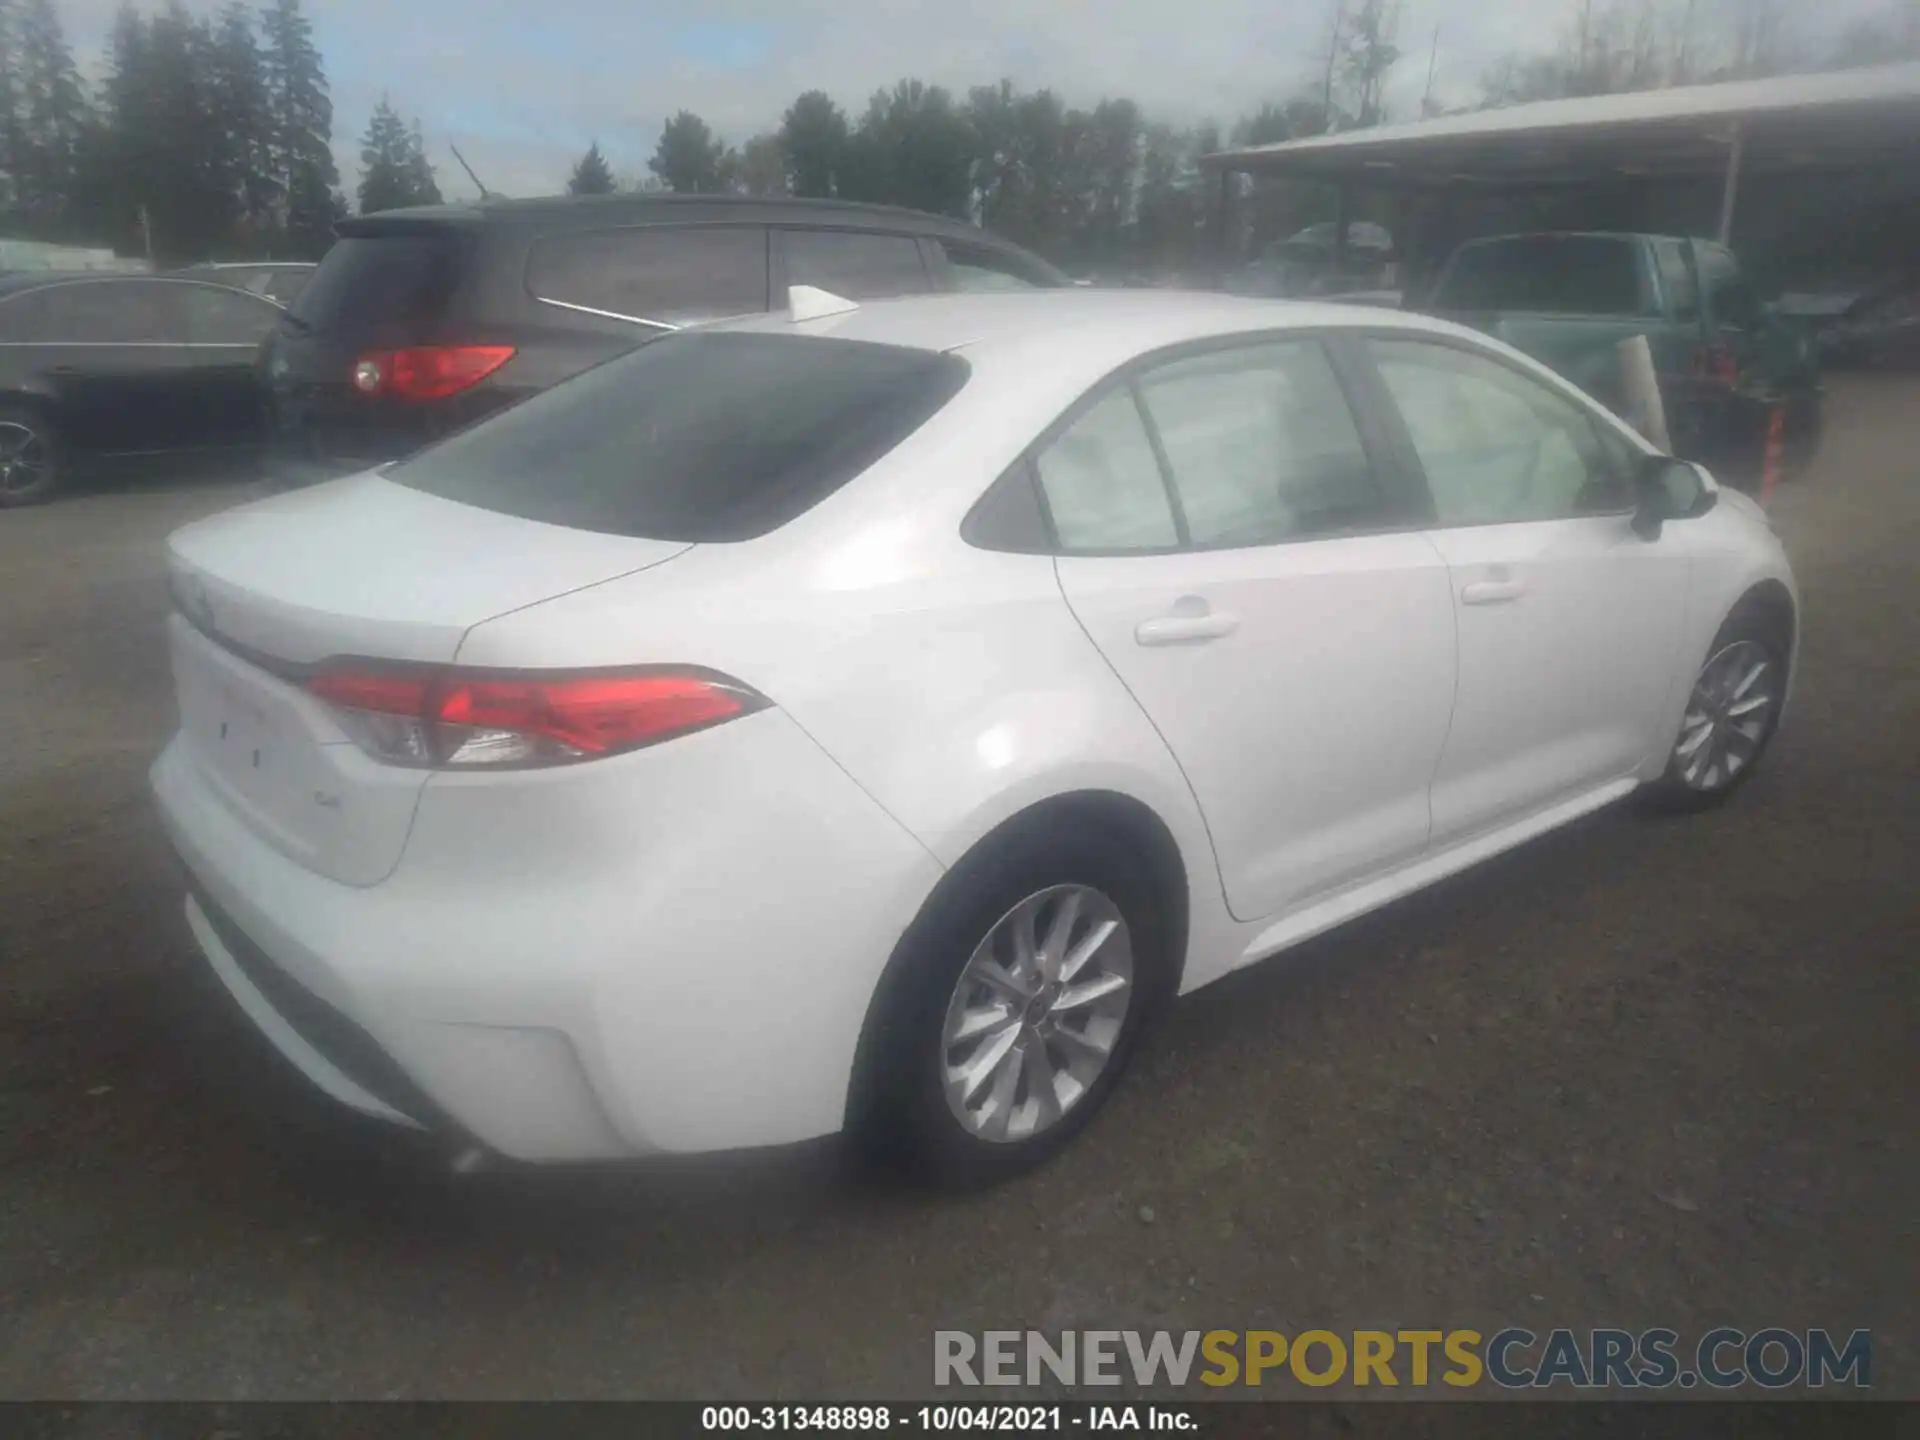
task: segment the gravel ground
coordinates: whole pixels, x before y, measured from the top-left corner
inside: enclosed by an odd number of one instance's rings
[[[833,1147],[717,1165],[451,1175],[435,1152],[331,1110],[229,1017],[194,960],[143,783],[173,716],[161,645],[158,541],[175,524],[239,499],[235,485],[120,489],[0,518],[0,1397],[186,1398],[915,1395],[928,1391],[934,1328],[1475,1328],[1625,1325],[1872,1328],[1877,1393],[1920,1397],[1915,1100],[1920,1072],[1916,622],[1920,607],[1920,387],[1892,377],[1839,384],[1823,455],[1775,505],[1808,598],[1799,696],[1765,770],[1729,809],[1683,822],[1610,812],[1185,1001],[1101,1121],[1058,1164],[1002,1191],[958,1200],[911,1195],[850,1170]]]

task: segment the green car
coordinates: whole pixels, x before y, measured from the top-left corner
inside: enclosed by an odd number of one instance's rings
[[[1682,237],[1618,233],[1532,233],[1484,238],[1459,246],[1440,271],[1421,308],[1492,335],[1540,361],[1617,410],[1623,402],[1617,346],[1636,335],[1646,336],[1654,361],[1675,454],[1705,463],[1738,485],[1758,478],[1773,412],[1781,411],[1786,465],[1792,468],[1810,453],[1819,431],[1822,397],[1817,350],[1806,332],[1763,304],[1727,247]]]

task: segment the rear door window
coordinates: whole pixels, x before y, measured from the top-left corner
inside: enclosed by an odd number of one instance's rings
[[[289,310],[294,319],[319,332],[357,343],[417,343],[422,331],[443,321],[462,276],[467,245],[462,238],[443,229],[342,237],[335,242]]]
[[[1508,311],[1606,316],[1639,316],[1650,312],[1652,299],[1644,283],[1634,242],[1608,236],[1542,235],[1470,244],[1458,251],[1431,300],[1435,309],[1472,312]]]
[[[176,285],[131,281],[96,281],[60,285],[41,292],[40,309],[36,322],[40,338],[53,344],[178,344],[185,340],[183,312]]]
[[[1146,373],[1137,383],[1173,478],[1193,546],[1232,547],[1319,538],[1377,527],[1389,518],[1342,389],[1319,343],[1294,341],[1226,350],[1171,362]]]
[[[617,318],[666,325],[766,311],[768,292],[767,231],[760,226],[716,226],[712,227],[637,227],[551,236],[536,242],[528,261],[527,288],[536,298]]]
[[[736,541],[766,534],[810,509],[875,463],[944,406],[965,383],[969,367],[956,355],[792,334],[692,333],[663,337],[453,436],[386,472],[391,481],[462,503],[522,518],[599,533],[690,542]]]
[[[269,302],[247,292],[209,285],[183,286],[188,326],[188,342],[195,345],[257,346],[271,331],[280,312]]]
[[[813,286],[852,300],[930,293],[934,288],[915,237],[855,231],[815,230],[790,230],[782,232],[782,249],[786,283]]]

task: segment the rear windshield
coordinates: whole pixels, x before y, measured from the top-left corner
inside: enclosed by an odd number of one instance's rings
[[[1613,316],[1642,315],[1646,310],[1634,245],[1626,240],[1595,236],[1536,236],[1471,244],[1458,252],[1431,301],[1434,308],[1457,311],[1512,311]]]
[[[969,368],[956,356],[868,343],[774,334],[706,333],[669,336],[608,362],[450,438],[386,472],[391,481],[444,498],[535,521],[608,534],[690,542],[745,540],[768,533],[816,505],[889,452],[941,408],[964,385]]]
[[[404,344],[424,326],[441,319],[460,277],[459,258],[464,249],[456,235],[444,231],[344,237],[335,242],[289,308],[294,318],[317,330],[365,341],[388,339]]]

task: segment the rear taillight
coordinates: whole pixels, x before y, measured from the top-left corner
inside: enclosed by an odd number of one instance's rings
[[[676,667],[578,674],[435,671],[343,662],[325,667],[308,681],[308,690],[334,708],[344,727],[368,754],[392,764],[456,768],[566,764],[625,752],[709,727],[765,707],[769,702],[748,686],[711,672]]]
[[[355,389],[364,395],[418,401],[441,399],[472,387],[507,363],[516,352],[513,346],[475,345],[467,346],[431,346],[369,352],[359,357],[350,376]]]
[[[1700,347],[1696,352],[1694,360],[1694,372],[1696,376],[1711,378],[1732,387],[1738,384],[1738,367],[1737,360],[1730,347],[1723,341]]]

